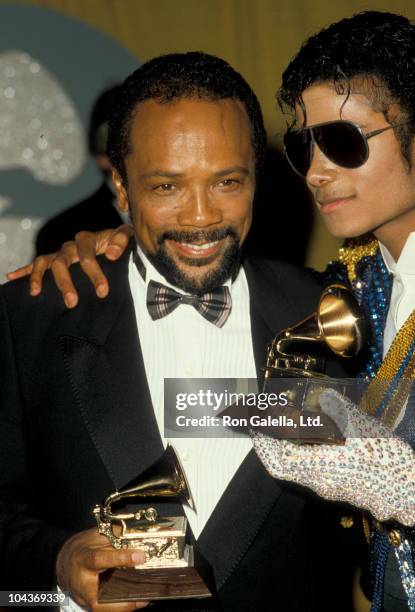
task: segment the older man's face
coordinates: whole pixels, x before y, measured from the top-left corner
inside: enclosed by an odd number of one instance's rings
[[[255,184],[255,161],[249,120],[242,104],[234,99],[215,101],[196,99],[179,99],[165,105],[152,100],[139,104],[131,125],[131,151],[125,161],[128,185],[123,185],[119,175],[114,176],[121,208],[125,210],[130,207],[137,238],[142,249],[167,280],[189,292],[195,293],[207,291],[224,282],[232,273],[242,245],[250,228]]]

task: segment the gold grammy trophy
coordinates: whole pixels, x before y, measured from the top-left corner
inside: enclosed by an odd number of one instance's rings
[[[200,573],[194,566],[193,548],[186,543],[187,520],[185,516],[159,517],[155,508],[150,507],[132,512],[114,512],[112,505],[123,500],[153,498],[174,499],[195,508],[184,472],[173,447],[169,445],[162,456],[142,474],[127,486],[108,495],[101,506],[97,505],[93,510],[100,534],[106,536],[114,548],[139,548],[146,553],[146,562],[134,568],[117,568],[106,572],[101,576],[98,599],[100,603],[201,597],[210,597],[211,594]],[[114,532],[114,526],[118,526],[117,531],[118,535]]]
[[[355,357],[364,345],[366,325],[363,314],[351,291],[341,284],[332,284],[323,291],[318,304],[317,311],[294,326],[282,330],[268,347],[265,371],[264,390],[269,393],[275,386],[279,386],[277,379],[293,379],[286,391],[288,399],[288,406],[294,410],[310,413],[321,411],[318,400],[321,391],[330,387],[345,395],[349,387],[347,380],[333,379],[324,373],[324,353],[331,352],[342,358]],[[313,439],[311,429],[304,440],[292,440],[298,442],[323,442],[321,438]],[[323,441],[331,442],[330,436]],[[322,431],[323,438],[327,432]],[[333,442],[337,443],[334,435]]]

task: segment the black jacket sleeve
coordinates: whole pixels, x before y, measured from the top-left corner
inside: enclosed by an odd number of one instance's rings
[[[73,534],[54,525],[44,522],[39,512],[35,512],[33,506],[34,493],[27,476],[27,455],[25,441],[24,408],[19,387],[19,379],[13,347],[13,341],[3,289],[0,287],[0,452],[0,589],[6,590],[51,589],[55,584],[55,576],[54,569],[56,556],[61,546]]]

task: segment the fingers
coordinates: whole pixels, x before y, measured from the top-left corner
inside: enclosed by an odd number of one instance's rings
[[[45,272],[49,267],[54,255],[38,256],[33,263],[21,267],[14,271],[7,273],[7,278],[10,280],[15,280],[30,275],[29,283],[30,287],[30,295],[35,296],[41,292],[42,286],[42,280]]]
[[[130,225],[122,225],[116,229],[103,230],[95,233],[83,231],[76,234],[74,241],[69,241],[63,244],[59,252],[37,257],[32,264],[25,265],[7,274],[8,280],[15,280],[30,275],[30,295],[37,296],[42,292],[43,277],[47,269],[51,268],[55,282],[63,297],[65,303],[68,308],[74,308],[78,302],[78,294],[73,284],[69,270],[72,264],[79,261],[83,270],[94,286],[96,295],[101,298],[105,298],[109,292],[108,282],[97,260],[97,255],[105,253],[106,257],[111,260],[116,260],[123,254],[134,231]]]
[[[89,530],[76,534],[66,541],[59,552],[56,563],[56,570],[57,582],[62,590],[70,593],[73,600],[80,605],[96,612],[129,612],[138,608],[145,608],[149,602],[129,602],[110,604],[98,604],[98,595],[99,576],[103,571],[116,567],[132,567],[145,563],[145,555],[142,550],[132,549],[124,549],[118,550],[111,547],[106,538],[98,533],[97,528]]]
[[[132,227],[125,224],[116,229],[103,230],[95,233],[82,231],[75,236],[75,241],[80,264],[83,270],[94,286],[98,297],[103,298],[107,296],[109,292],[109,287],[108,282],[97,260],[97,255],[105,253],[106,257],[111,260],[116,260],[123,254],[134,231]]]
[[[110,547],[104,547],[100,548],[88,548],[84,550],[82,557],[83,564],[85,568],[93,572],[100,572],[106,569],[114,567],[133,567],[141,564],[145,562],[145,555],[143,551],[131,549],[117,550]]]
[[[134,230],[132,226],[125,224],[123,224],[114,231],[108,243],[105,253],[106,257],[111,260],[115,260],[119,258],[124,252],[128,245],[130,239],[134,233]]]
[[[76,234],[75,239],[78,249],[82,251],[82,255],[93,258],[96,255],[105,254],[110,259],[117,259],[125,250],[131,237],[134,233],[134,229],[130,225],[124,224],[114,229],[109,229],[93,232],[81,231]]]
[[[67,264],[62,256],[58,256],[53,261],[51,265],[51,270],[56,284],[63,297],[65,304],[68,308],[74,308],[78,302],[78,294],[73,284],[70,272]]]
[[[135,603],[127,602],[120,604],[99,604],[97,596],[97,575],[108,568],[117,567],[129,567],[141,564],[145,561],[145,555],[143,551],[139,550],[116,550],[108,546],[96,548],[85,548],[80,557],[80,560],[85,571],[85,581],[80,591],[79,596],[81,602],[86,601],[89,608],[95,612],[129,612],[137,608],[141,609],[147,606],[149,602],[141,602]]]
[[[343,436],[346,436],[346,432],[348,424],[348,412],[353,404],[342,396],[339,393],[332,389],[326,389],[319,395],[319,403],[323,411],[335,424]]]
[[[76,243],[72,241],[65,242],[58,253],[53,253],[36,257],[33,263],[22,267],[13,272],[8,274],[8,279],[13,280],[23,277],[30,274],[29,284],[30,286],[30,295],[35,296],[39,295],[42,291],[43,279],[46,270],[51,269],[56,284],[62,294],[65,303],[68,308],[72,308],[78,304],[78,295],[74,286],[69,271],[70,266],[79,260]]]
[[[33,263],[29,281],[30,287],[30,295],[35,296],[39,295],[42,291],[42,287],[43,277],[46,271],[50,267],[53,260],[56,254],[50,254],[48,255],[43,255],[36,258]]]
[[[7,273],[6,275],[9,280],[14,280],[27,276],[31,274],[33,267],[33,263],[22,266],[13,271]]]
[[[95,233],[87,232],[80,232],[74,237],[80,264],[83,270],[93,285],[97,296],[103,298],[107,296],[109,292],[109,286],[106,278],[97,260],[96,255],[104,252],[108,242],[106,235],[110,230],[103,230],[105,231]]]

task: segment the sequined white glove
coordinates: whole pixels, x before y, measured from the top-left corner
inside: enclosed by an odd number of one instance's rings
[[[362,413],[355,405],[332,390],[322,392],[319,400],[323,411],[334,421],[346,439],[345,444],[341,446],[324,444],[298,445],[286,440],[275,439],[260,433],[253,433],[254,448],[270,475],[281,480],[294,482],[311,489],[325,499],[347,502],[352,505],[368,511],[379,521],[395,520],[406,526],[415,525],[415,453],[409,445],[393,434],[392,430],[384,426],[377,420]]]

